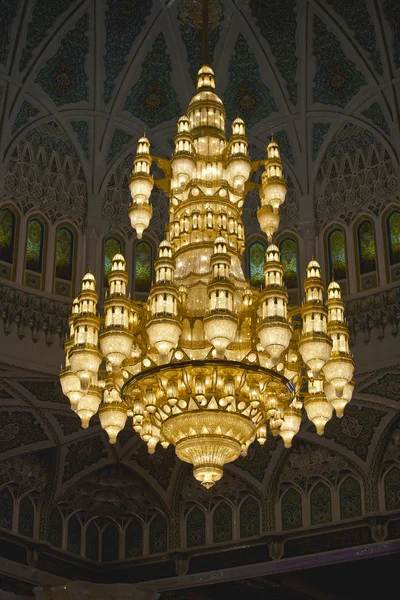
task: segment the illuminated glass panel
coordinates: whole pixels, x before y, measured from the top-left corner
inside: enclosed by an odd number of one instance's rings
[[[346,263],[345,236],[344,231],[340,229],[335,229],[329,233],[328,240],[328,249],[329,263],[330,281],[333,277],[336,280],[342,280],[347,278]]]
[[[357,232],[359,256],[360,270],[360,274],[362,275],[376,270],[376,253],[375,246],[374,227],[371,221],[365,220],[358,227]]]
[[[110,237],[105,240],[104,247],[104,285],[108,285],[108,276],[111,271],[111,265],[113,257],[118,253],[121,252],[121,245],[119,240],[113,237]]]
[[[135,291],[147,293],[150,289],[152,274],[152,249],[150,244],[146,241],[138,242],[135,248],[134,281],[135,279]]]
[[[400,212],[394,212],[387,218],[387,226],[389,245],[389,259],[391,265],[396,264],[400,262]]]
[[[284,270],[284,280],[288,289],[294,289],[298,288],[298,272],[297,249],[297,245],[295,240],[291,238],[287,238],[281,242],[279,246],[282,266]]]
[[[0,211],[0,260],[12,264],[13,262],[14,247],[15,225],[15,218],[12,212],[8,209],[4,209]]]
[[[56,247],[56,277],[68,281],[72,281],[73,257],[73,234],[67,227],[62,227],[57,230]]]
[[[26,268],[31,271],[38,273],[42,273],[44,232],[44,228],[41,222],[36,219],[31,219],[28,224],[27,235],[26,258]]]
[[[266,249],[263,243],[255,242],[250,245],[248,252],[249,272],[250,281],[251,285],[258,287],[262,287],[265,283],[265,279],[263,269],[265,262],[265,253]]]

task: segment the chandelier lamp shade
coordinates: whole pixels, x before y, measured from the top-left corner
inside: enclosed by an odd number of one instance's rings
[[[120,253],[113,256],[103,314],[98,316],[95,278],[89,271],[82,280],[82,289],[72,306],[69,336],[65,343],[66,363],[60,374],[62,389],[85,428],[96,413],[112,444],[128,422],[153,453],[159,442],[164,449],[172,444],[179,459],[192,464],[194,477],[208,488],[222,477],[224,465],[246,455],[252,442],[264,444],[269,436],[281,436],[288,449],[306,413],[320,436],[335,410],[339,418],[352,396],[354,367],[339,284],[332,280],[326,294],[319,263],[313,259],[308,263],[304,285],[305,298],[301,307],[289,308],[279,248],[272,242],[280,221],[279,211],[287,192],[279,146],[273,139],[268,146],[260,185],[248,180],[261,163],[249,158],[245,124],[239,117],[233,122],[231,139],[226,138],[224,104],[216,94],[214,71],[206,64],[198,72],[197,89],[185,115],[178,119],[174,153],[170,161],[150,155],[150,141],[144,136],[138,140],[129,187],[132,199],[128,215],[139,239],[151,221],[150,197],[155,181],[151,175],[151,165],[155,160],[166,172],[162,184],[169,197],[169,223],[155,263],[155,277],[146,303],[132,300],[128,294],[128,276],[124,257]],[[245,245],[242,209],[247,191],[259,186],[260,207],[256,215],[269,243],[264,267],[265,285],[260,289],[252,287],[242,271],[242,257]]]

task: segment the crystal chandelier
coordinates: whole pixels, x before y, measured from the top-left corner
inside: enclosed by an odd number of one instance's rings
[[[161,163],[169,181],[169,223],[155,263],[155,278],[146,304],[131,300],[127,293],[128,279],[125,259],[120,253],[113,257],[103,317],[97,314],[98,297],[94,275],[89,272],[83,277],[82,290],[73,303],[70,319],[70,337],[65,341],[66,365],[60,374],[62,387],[85,428],[95,413],[114,444],[128,417],[152,454],[159,441],[164,449],[172,443],[179,458],[192,464],[195,478],[208,488],[222,477],[224,465],[246,454],[254,440],[264,445],[268,435],[281,436],[287,449],[301,426],[303,408],[321,436],[334,410],[340,418],[352,395],[354,370],[340,287],[334,280],[328,287],[326,301],[320,266],[313,258],[306,268],[305,299],[301,308],[289,309],[279,250],[271,241],[280,221],[279,210],[287,191],[278,144],[269,142],[260,189],[259,223],[269,242],[264,269],[265,285],[261,290],[252,287],[243,275],[241,258],[244,247],[244,229],[241,216],[245,195],[251,184],[248,177],[260,164],[250,162],[244,122],[238,117],[233,123],[230,141],[225,138],[225,107],[215,92],[215,76],[210,66],[203,66],[198,73],[197,91],[184,115],[178,121],[172,160]],[[153,212],[148,200],[155,182],[149,172],[153,161],[148,138],[142,137],[138,142],[130,185],[132,200],[128,215],[139,239],[148,226]],[[292,316],[301,317],[302,328],[293,326]]]

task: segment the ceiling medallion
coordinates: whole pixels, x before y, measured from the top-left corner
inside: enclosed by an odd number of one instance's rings
[[[170,196],[169,225],[155,264],[155,278],[147,303],[133,302],[127,294],[128,278],[124,256],[117,254],[113,259],[103,316],[97,316],[98,297],[94,275],[89,272],[83,277],[81,294],[74,300],[70,322],[70,337],[65,341],[66,365],[60,374],[62,387],[85,428],[95,413],[114,444],[128,417],[152,454],[159,441],[164,448],[173,443],[178,458],[193,465],[194,477],[208,488],[222,477],[224,465],[247,453],[249,447],[255,440],[264,445],[268,435],[281,436],[287,448],[300,427],[303,408],[321,436],[335,409],[339,418],[352,396],[354,368],[340,287],[335,281],[329,285],[325,302],[320,265],[312,259],[306,269],[304,305],[290,311],[278,246],[271,243],[280,221],[279,210],[287,191],[278,144],[274,141],[269,142],[260,189],[261,206],[257,212],[258,220],[270,243],[266,251],[265,286],[261,290],[251,287],[243,274],[241,256],[245,246],[241,214],[245,195],[252,185],[248,176],[261,165],[250,160],[244,122],[238,117],[233,123],[230,141],[225,138],[225,107],[215,92],[215,76],[210,66],[203,66],[198,73],[197,91],[184,115],[179,119],[173,158],[161,161],[168,183],[166,190]],[[150,154],[150,141],[144,136],[138,142],[129,186],[133,200],[128,214],[139,239],[149,224],[153,212],[148,200],[155,183],[149,171],[154,159]],[[301,315],[302,329],[292,327],[292,315]]]

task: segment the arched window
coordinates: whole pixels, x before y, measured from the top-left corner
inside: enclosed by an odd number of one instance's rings
[[[398,211],[390,213],[386,220],[388,244],[389,256],[389,265],[391,266],[400,264],[400,212]],[[400,279],[399,266],[397,266],[391,270],[391,280],[395,280]]]
[[[12,530],[13,514],[13,506],[14,504],[13,497],[10,491],[6,486],[0,490],[0,527],[7,529]]]
[[[67,550],[72,553],[80,555],[81,551],[81,534],[82,530],[80,520],[74,515],[68,520],[68,525]]]
[[[21,499],[19,506],[18,532],[28,537],[33,537],[34,527],[34,507],[30,497],[26,495]]]
[[[330,281],[334,278],[336,281],[347,280],[346,255],[345,234],[343,230],[339,228],[334,228],[328,235],[328,248],[329,270],[329,277]]]
[[[265,283],[265,279],[263,269],[265,262],[265,256],[266,248],[264,244],[260,242],[254,242],[249,246],[248,251],[248,257],[249,273],[250,285],[257,287],[262,287]]]
[[[361,288],[362,290],[371,288],[376,286],[377,283],[375,274],[376,270],[376,251],[374,226],[371,220],[364,220],[358,225],[357,230],[358,257],[359,259],[359,270],[361,278]]]
[[[260,511],[258,502],[254,498],[248,497],[242,503],[240,507],[240,537],[243,538],[259,535],[260,531]]]
[[[141,523],[137,518],[133,518],[126,528],[125,535],[125,558],[129,558],[142,555],[143,551],[143,528]]]
[[[330,489],[324,484],[320,482],[313,489],[310,496],[311,520],[311,524],[314,525],[330,522],[332,520],[331,497]]]
[[[152,554],[166,551],[168,544],[168,530],[166,518],[159,514],[154,517],[150,523],[149,532],[149,550],[150,554]]]
[[[134,268],[134,282],[135,292],[144,293],[149,293],[151,284],[153,267],[152,262],[152,247],[147,241],[140,241],[135,245]]]
[[[284,280],[288,289],[289,290],[298,288],[298,269],[297,246],[296,240],[292,238],[286,238],[280,242],[279,246],[281,261],[284,272]]]
[[[50,544],[57,547],[62,548],[62,535],[63,523],[61,514],[57,508],[53,508],[50,514],[48,525],[47,539]]]
[[[86,530],[86,550],[85,554],[87,558],[97,562],[99,561],[99,531],[95,523],[92,521],[88,526]]]
[[[109,523],[105,528],[102,533],[102,543],[101,558],[102,562],[118,560],[119,548],[119,531],[116,525]]]
[[[62,226],[57,229],[56,237],[55,260],[55,276],[56,280],[55,285],[55,290],[57,294],[70,296],[72,294],[72,286],[68,283],[73,281],[74,244],[74,236],[72,232],[69,228]]]
[[[213,539],[214,543],[228,541],[232,539],[232,510],[230,506],[225,502],[220,502],[214,511],[213,516]]]
[[[389,511],[395,510],[400,508],[400,468],[393,466],[387,473],[384,480],[385,498],[385,502],[386,510]]]
[[[28,221],[26,242],[25,265],[26,271],[25,280],[25,284],[32,287],[38,288],[42,287],[44,252],[44,227],[41,221],[37,218],[33,218]]]
[[[16,219],[13,213],[9,209],[5,208],[0,211],[0,214],[0,276],[8,279],[12,279],[12,270],[11,266],[14,262],[15,231],[16,229]]]
[[[285,530],[298,528],[302,528],[302,499],[300,493],[296,490],[292,488],[289,488],[282,497],[281,507],[282,529]]]
[[[104,286],[108,286],[108,276],[111,270],[111,263],[114,256],[122,251],[121,242],[117,238],[113,237],[108,237],[104,243]]]
[[[340,509],[341,519],[349,519],[361,516],[362,515],[361,496],[361,490],[359,482],[354,477],[347,477],[340,486]]]
[[[206,542],[206,531],[205,516],[204,511],[197,507],[194,507],[189,513],[187,517],[187,547],[203,546]]]

